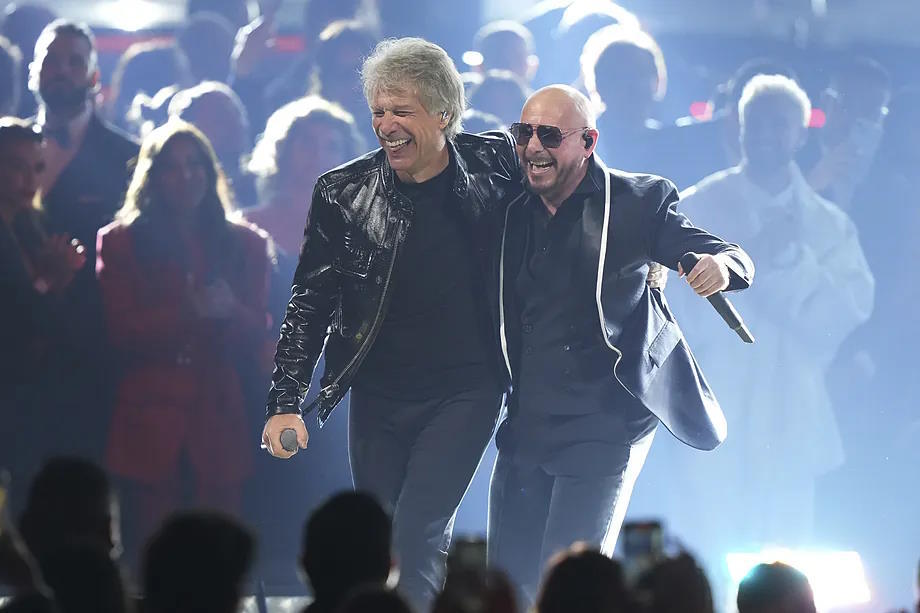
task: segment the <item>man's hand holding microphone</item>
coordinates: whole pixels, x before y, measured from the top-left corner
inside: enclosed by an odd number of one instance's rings
[[[288,459],[294,455],[301,449],[306,449],[309,440],[309,436],[303,420],[300,415],[294,413],[290,414],[277,414],[268,419],[264,427],[262,437],[262,445],[272,456],[283,459]]]

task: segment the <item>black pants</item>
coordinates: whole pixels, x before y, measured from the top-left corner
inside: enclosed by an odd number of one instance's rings
[[[489,564],[507,572],[518,589],[522,610],[533,604],[542,572],[550,558],[576,541],[584,541],[599,548],[607,555],[612,555],[634,485],[652,442],[655,429],[653,425],[637,437],[627,438],[594,460],[607,466],[607,471],[585,470],[583,474],[560,474],[552,467],[537,463],[516,461],[515,454],[500,449],[493,472],[489,500]]]
[[[427,611],[434,597],[443,585],[445,563],[455,514],[491,437],[502,403],[502,392],[491,389],[465,391],[446,397],[425,401],[401,401],[373,396],[353,389],[351,398],[349,432],[349,451],[355,488],[374,494],[393,516],[394,542],[400,568],[400,589],[417,611]]]

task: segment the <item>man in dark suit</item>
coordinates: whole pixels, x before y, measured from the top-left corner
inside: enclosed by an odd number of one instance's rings
[[[110,222],[120,205],[130,176],[128,162],[137,156],[139,146],[130,137],[107,124],[96,114],[93,102],[99,83],[99,72],[93,35],[85,25],[58,19],[47,26],[38,40],[35,57],[30,67],[30,87],[40,103],[36,121],[48,140],[46,147],[46,168],[41,179],[42,207],[53,232],[68,232],[93,252],[95,246],[96,230]]]
[[[30,64],[30,87],[40,104],[35,121],[47,139],[44,151],[45,168],[40,178],[41,207],[47,232],[74,237],[85,247],[87,263],[78,273],[68,290],[66,318],[54,343],[55,364],[49,368],[49,375],[62,377],[56,390],[67,389],[66,395],[55,397],[55,420],[70,418],[73,422],[55,428],[67,434],[61,441],[42,440],[55,451],[97,456],[105,431],[104,393],[105,357],[101,308],[94,275],[96,231],[111,221],[121,205],[130,174],[129,163],[139,153],[137,143],[99,118],[93,103],[100,79],[93,33],[84,25],[57,19],[44,29],[36,44],[34,61]]]
[[[541,569],[552,554],[579,539],[611,553],[634,485],[660,420],[680,440],[699,449],[714,449],[726,436],[726,422],[659,290],[646,285],[649,267],[654,261],[682,273],[678,261],[686,253],[700,254],[700,261],[685,277],[700,296],[749,287],[754,265],[740,248],[694,227],[677,209],[678,194],[672,183],[661,178],[606,169],[593,155],[598,137],[595,118],[586,97],[567,86],[550,86],[532,95],[512,129],[528,191],[508,207],[500,263],[500,329],[505,363],[511,374],[513,391],[497,440],[499,452],[491,484],[489,528],[490,563],[506,569],[531,602]]]

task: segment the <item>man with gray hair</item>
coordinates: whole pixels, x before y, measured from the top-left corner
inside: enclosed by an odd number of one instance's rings
[[[497,303],[497,252],[506,205],[522,191],[520,170],[509,135],[498,132],[476,136],[459,132],[465,103],[462,79],[448,56],[440,47],[416,37],[382,41],[362,66],[362,81],[380,148],[321,176],[315,186],[305,236],[276,355],[263,438],[264,446],[275,456],[288,459],[297,450],[282,445],[282,431],[294,430],[299,448],[306,448],[308,437],[301,415],[317,409],[320,426],[351,388],[349,450],[355,488],[373,493],[393,515],[394,542],[401,569],[400,587],[422,612],[440,588],[454,514],[491,437],[507,383],[497,343],[497,315],[488,307]],[[300,410],[321,351],[326,353],[318,400]]]

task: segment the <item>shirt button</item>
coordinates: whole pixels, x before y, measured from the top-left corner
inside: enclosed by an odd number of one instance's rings
[[[571,350],[571,346],[567,344],[563,346],[563,351],[565,351],[567,352]]]
[[[524,324],[522,328],[523,332],[528,334],[532,332],[533,330],[533,325],[531,324]]]

